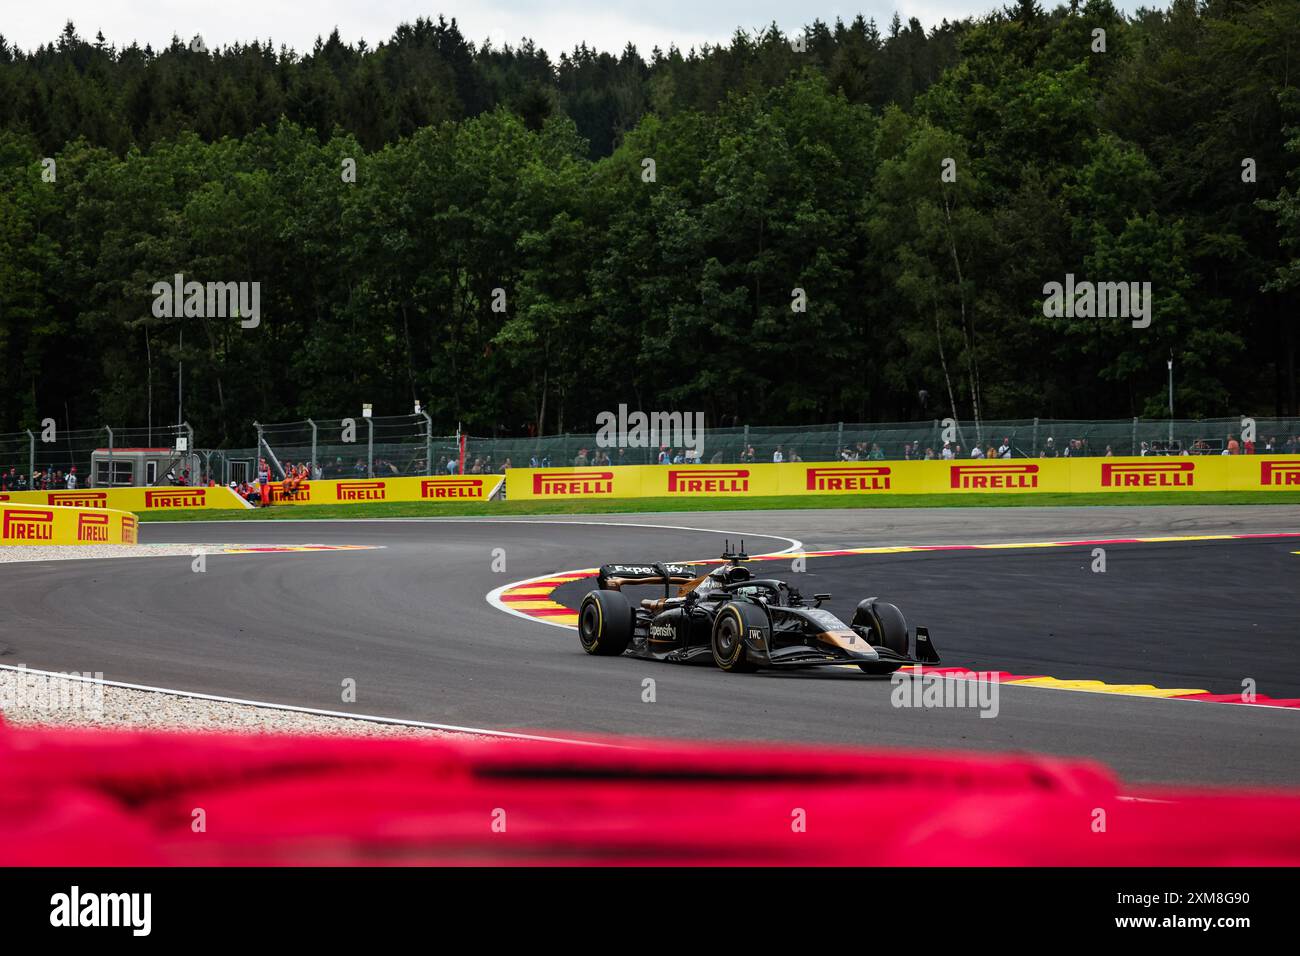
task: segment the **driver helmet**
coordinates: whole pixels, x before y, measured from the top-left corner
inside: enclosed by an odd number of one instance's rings
[[[710,576],[725,584],[733,584],[750,580],[752,575],[748,568],[736,565],[725,565],[713,571]]]

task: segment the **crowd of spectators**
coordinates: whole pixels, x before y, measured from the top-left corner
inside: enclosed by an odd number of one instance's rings
[[[1087,438],[1057,439],[1049,435],[1038,445],[1023,446],[1007,434],[999,439],[965,444],[960,441],[926,443],[921,440],[885,443],[861,441],[834,450],[828,457],[817,451],[812,461],[835,460],[846,462],[900,460],[988,460],[1018,458],[1108,457],[1130,455],[1262,454],[1300,454],[1300,434],[1280,440],[1271,437],[1257,442],[1247,442],[1231,435],[1221,440],[1199,439],[1188,447],[1178,442],[1142,442],[1135,453],[1127,441],[1117,449],[1112,443],[1095,445]],[[749,464],[768,461],[775,463],[806,461],[797,448],[780,444],[761,451],[752,443],[737,451],[735,447],[715,449],[707,459],[710,464]],[[583,447],[572,460],[573,467],[604,467],[647,462],[643,449],[630,456],[623,447],[612,451],[601,448],[591,449]],[[655,453],[652,448],[650,460],[661,465],[703,464],[706,456],[684,448],[662,447]],[[538,453],[529,458],[529,468],[561,466],[547,453]],[[471,473],[493,473],[491,455],[476,459]],[[454,474],[457,460],[444,458],[438,470]]]
[[[1272,435],[1262,440],[1248,440],[1229,433],[1223,440],[1217,441],[1201,438],[1193,442],[1190,448],[1179,448],[1169,449],[1158,444],[1150,449],[1145,441],[1142,445],[1142,454],[1218,455],[1257,454],[1300,454],[1300,435],[1289,436],[1280,441]]]
[[[30,475],[11,466],[7,471],[0,472],[0,491],[36,491],[77,490],[80,486],[80,478],[76,467],[72,466],[66,471],[48,466],[39,468]]]
[[[498,464],[491,454],[483,456],[467,456],[465,464],[465,474],[477,475],[488,474],[504,474],[512,465],[512,460],[508,457]],[[439,457],[437,466],[433,474],[456,475],[460,473],[460,462],[458,456],[444,456]]]
[[[1127,441],[1117,451],[1113,444],[1093,445],[1088,438],[1057,439],[1048,435],[1036,449],[1022,447],[1009,435],[997,441],[973,442],[969,447],[958,441],[933,442],[913,441],[879,443],[860,441],[839,448],[825,458],[817,451],[812,460],[866,461],[911,460],[986,460],[1020,458],[1110,457],[1134,454]],[[1143,456],[1250,455],[1300,455],[1300,434],[1249,440],[1230,433],[1221,439],[1199,438],[1187,444],[1181,441],[1141,441],[1135,454]],[[38,467],[32,474],[13,466],[0,470],[0,492],[75,490],[85,486],[77,468]],[[304,481],[326,478],[364,479],[371,475],[365,458],[358,457],[351,465],[338,456],[332,463],[286,462],[283,489],[293,495]],[[712,464],[805,461],[796,447],[777,444],[761,451],[751,443],[737,450],[735,446],[716,449],[707,461]],[[572,466],[601,468],[646,462],[645,449],[630,456],[626,449],[582,448],[572,460]],[[688,449],[665,446],[650,451],[650,459],[661,465],[703,465],[706,456]],[[231,482],[231,488],[252,504],[265,506],[270,470],[264,459],[259,461],[259,479],[264,473],[267,480]],[[498,463],[490,453],[465,458],[465,474],[502,474],[513,465],[509,456]],[[196,481],[190,470],[168,471],[163,482],[171,486],[216,485],[214,477],[205,473]],[[431,474],[459,475],[459,457],[442,454]],[[374,478],[402,475],[401,468],[385,457],[374,459]],[[531,455],[527,467],[544,468],[557,466],[548,452]],[[424,458],[408,463],[409,474],[424,474]]]
[[[1010,436],[1005,436],[998,442],[974,442],[968,447],[956,441],[943,442],[938,448],[919,442],[905,441],[896,454],[887,453],[879,444],[862,442],[840,449],[836,457],[844,461],[875,460],[935,460],[1031,458],[1110,457],[1135,454],[1128,446],[1116,451],[1113,444],[1094,445],[1086,438],[1065,439],[1058,443],[1054,436],[1047,437],[1036,451],[1018,446]],[[1230,434],[1222,440],[1198,439],[1189,445],[1178,442],[1141,442],[1136,453],[1140,456],[1223,455],[1250,454],[1300,454],[1300,434],[1280,440],[1272,436],[1260,441],[1246,441]],[[752,446],[740,460],[752,460]],[[773,460],[780,461],[781,448],[777,446]]]

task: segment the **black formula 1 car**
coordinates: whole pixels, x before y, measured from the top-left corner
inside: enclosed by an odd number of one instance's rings
[[[642,658],[682,662],[708,656],[725,672],[746,672],[761,668],[854,664],[867,674],[889,674],[906,664],[932,664],[940,661],[926,627],[915,628],[915,657],[909,656],[909,631],[899,608],[871,596],[859,602],[850,625],[821,607],[831,594],[815,594],[809,605],[794,586],[782,580],[756,577],[741,563],[748,560],[742,541],[734,553],[729,542],[721,557],[725,564],[698,576],[692,566],[680,564],[604,565],[599,569],[598,588],[585,595],[579,614],[579,635],[583,650],[592,655],[614,656],[626,653]],[[632,603],[622,590],[624,586],[663,585],[663,597]]]

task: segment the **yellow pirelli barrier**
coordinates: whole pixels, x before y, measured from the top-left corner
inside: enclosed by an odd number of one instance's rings
[[[500,475],[479,475],[419,477],[390,477],[386,478],[304,481],[291,493],[287,493],[284,482],[271,483],[271,505],[343,505],[370,502],[428,502],[486,501],[493,497],[504,478]]]
[[[286,494],[283,481],[269,485],[272,505],[345,504],[376,502],[430,501],[441,502],[488,500],[493,496],[504,479],[498,474],[435,477],[396,477],[373,479],[305,481],[291,494]],[[204,487],[130,488],[76,491],[20,492],[0,493],[0,501],[28,504],[124,510],[136,512],[172,509],[236,509],[250,506],[230,487]]]
[[[747,496],[856,495],[1015,495],[1039,493],[1091,493],[1120,495],[1138,492],[1300,491],[1300,456],[1185,456],[1157,457],[842,462],[723,465],[661,465],[535,469],[511,469],[506,476],[506,493],[509,500],[557,500],[581,498],[729,498]]]
[[[118,510],[98,507],[90,508],[0,503],[0,545],[61,545],[138,544],[138,520],[135,515]]]
[[[73,491],[36,491],[0,493],[0,502],[84,508],[114,509],[134,512],[170,509],[226,509],[246,507],[242,499],[229,488],[200,486],[196,487],[179,487],[92,489]]]

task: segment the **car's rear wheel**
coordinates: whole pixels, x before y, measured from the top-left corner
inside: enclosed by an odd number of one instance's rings
[[[633,632],[633,616],[631,607],[626,597],[621,592],[610,590],[598,590],[589,593],[583,600],[579,613],[579,636],[583,649],[589,654],[601,656],[616,656],[622,654],[630,644]]]
[[[719,612],[713,626],[711,644],[715,664],[723,671],[735,673],[751,672],[757,669],[747,658],[744,642],[745,625],[740,610],[734,605],[728,605]]]

